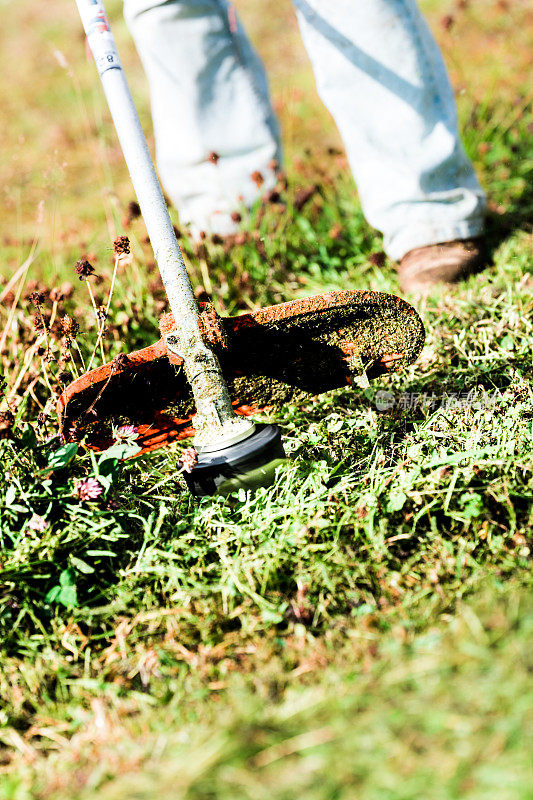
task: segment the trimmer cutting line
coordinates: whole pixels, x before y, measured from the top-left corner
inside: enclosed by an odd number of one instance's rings
[[[101,0],[76,0],[102,83],[172,311],[160,320],[162,338],[152,346],[119,358],[80,377],[63,392],[57,405],[61,428],[68,440],[84,435],[92,448],[103,449],[112,443],[112,424],[134,423],[138,428],[141,453],[193,435],[199,462],[185,478],[193,495],[202,495],[270,484],[284,453],[278,426],[254,424],[250,417],[263,409],[291,401],[300,403],[324,391],[400,369],[416,359],[424,342],[424,328],[416,311],[400,298],[377,292],[333,292],[270,307],[236,317],[220,318],[211,306],[196,301]]]

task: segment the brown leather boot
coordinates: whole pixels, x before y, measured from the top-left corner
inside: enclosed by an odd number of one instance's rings
[[[466,240],[458,240],[430,245],[411,250],[402,258],[398,266],[400,285],[404,293],[423,294],[429,292],[434,285],[440,283],[456,283],[472,274],[480,269],[483,257],[482,238]]]

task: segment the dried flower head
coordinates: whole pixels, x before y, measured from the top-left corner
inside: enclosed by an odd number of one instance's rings
[[[190,473],[198,461],[198,454],[196,450],[192,447],[185,449],[182,453],[180,458],[178,462],[181,467],[181,470],[185,472]]]
[[[58,373],[57,377],[59,382],[63,385],[64,385],[68,384],[71,380],[71,376],[69,372],[67,371],[63,370]]]
[[[111,362],[111,367],[113,374],[120,369],[127,369],[130,365],[130,360],[126,354],[119,354],[113,358]]]
[[[94,268],[87,259],[80,259],[75,263],[74,269],[80,280],[87,280],[90,275],[94,274]]]
[[[69,337],[75,337],[79,331],[79,325],[73,318],[68,315],[64,315],[61,320],[62,329],[65,335]]]
[[[215,152],[213,151],[211,152],[210,152],[207,158],[208,161],[216,165],[221,157]]]
[[[50,292],[50,300],[53,302],[57,302],[57,303],[61,302],[64,298],[64,294],[61,288],[53,287],[51,291]]]
[[[250,176],[252,180],[257,186],[259,189],[261,186],[264,182],[264,178],[260,171],[256,170],[255,170]]]
[[[35,331],[39,333],[45,331],[45,321],[41,312],[37,313],[39,314],[34,315],[33,320],[33,326]]]
[[[113,246],[114,254],[118,257],[130,254],[130,242],[128,236],[120,236],[115,239]]]
[[[233,222],[238,223],[242,222],[242,216],[238,211],[235,211],[231,212],[230,216]]]
[[[33,291],[30,295],[30,299],[33,304],[38,307],[44,303],[45,297],[43,291]]]
[[[93,478],[87,478],[85,479],[76,479],[74,487],[74,495],[80,499],[81,501],[97,499],[103,492],[103,487],[97,479]]]

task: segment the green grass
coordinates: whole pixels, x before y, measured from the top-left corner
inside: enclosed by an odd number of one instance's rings
[[[80,447],[76,452],[58,449],[53,409],[65,370],[72,378],[94,350],[97,329],[85,285],[75,280],[72,264],[89,253],[102,280],[90,282],[99,304],[106,301],[110,287],[113,237],[127,231],[134,257],[121,265],[104,343],[106,359],[153,342],[164,300],[141,219],[122,226],[131,192],[91,65],[84,63],[77,37],[68,72],[47,55],[37,76],[26,62],[0,89],[0,99],[32,146],[5,141],[20,166],[4,160],[2,277],[5,283],[35,247],[34,259],[0,310],[0,329],[6,332],[0,363],[10,407],[16,417],[13,439],[0,439],[0,796],[1,800],[174,797],[189,800],[288,800],[297,796],[311,800],[528,799],[531,795],[531,640],[530,561],[533,483],[533,309],[531,112],[523,66],[528,10],[507,13],[488,1],[459,15],[451,33],[439,32],[456,81],[470,88],[460,99],[466,146],[490,195],[489,268],[459,287],[440,289],[417,305],[426,325],[427,342],[416,365],[365,390],[337,390],[304,407],[287,407],[274,412],[291,458],[269,490],[195,502],[184,492],[177,473],[179,446],[125,463],[103,463]],[[325,113],[317,130],[315,98],[295,96],[284,78],[295,34],[291,16],[258,23],[264,57],[273,61],[274,95],[284,123],[290,159],[285,202],[245,221],[262,236],[228,250],[209,242],[203,257],[182,237],[193,281],[209,290],[218,311],[228,313],[336,288],[368,288],[399,292],[392,264],[376,267],[368,257],[381,251],[380,238],[364,222],[343,157],[327,150],[339,142]],[[50,336],[49,359],[40,357],[29,292],[71,280],[76,287],[55,311],[47,296],[44,315],[71,313],[83,326],[69,362],[57,331]],[[41,35],[63,52],[78,29],[73,9],[59,25],[22,0],[7,19],[6,43],[30,16],[24,40],[31,53]],[[94,502],[80,502],[73,494],[75,479],[105,473],[105,496]],[[145,122],[149,116],[137,61],[116,22]],[[293,205],[298,188],[316,184],[320,188],[300,212]],[[299,50],[294,62],[297,88],[308,85],[309,71]],[[430,9],[436,30],[448,4],[434,1]],[[377,390],[392,392],[394,406],[380,411]],[[289,127],[296,103],[302,105],[302,132]],[[485,57],[489,41],[498,50],[499,71]],[[284,19],[291,47],[277,51]],[[45,531],[31,528],[33,515],[46,518]]]
[[[70,706],[77,719],[76,731],[68,742],[58,733],[58,750],[45,761],[39,760],[39,776],[34,778],[34,765],[24,765],[8,779],[6,797],[45,797],[92,798],[96,787],[103,800],[142,799],[154,796],[243,800],[251,798],[380,798],[504,798],[529,797],[531,782],[531,602],[515,584],[506,588],[490,583],[474,606],[461,604],[455,613],[420,635],[413,635],[405,618],[385,626],[379,618],[359,613],[356,624],[331,627],[326,637],[318,637],[298,623],[288,637],[271,634],[251,645],[210,647],[192,653],[176,638],[169,617],[163,625],[167,644],[143,659],[144,681],[168,686],[163,709],[140,684],[137,692],[121,690],[119,681],[79,679],[71,691]],[[125,644],[132,669],[136,658]],[[115,641],[108,658],[122,645]],[[30,780],[35,795],[24,791]],[[123,637],[127,642],[129,629],[123,627]],[[105,777],[119,774],[109,783]]]

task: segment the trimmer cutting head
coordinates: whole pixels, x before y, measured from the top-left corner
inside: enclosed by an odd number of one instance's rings
[[[287,403],[303,404],[312,397],[332,389],[399,370],[416,360],[424,341],[424,327],[416,311],[402,299],[388,294],[373,292],[338,291],[277,305],[235,317],[220,318],[209,305],[203,307],[199,324],[204,341],[215,351],[220,361],[236,413],[247,416]],[[139,432],[138,442],[143,453],[193,435],[194,400],[184,373],[182,359],[172,351],[174,320],[170,313],[160,320],[162,338],[151,346],[119,358],[84,375],[67,387],[59,399],[58,412],[62,433],[69,442],[84,437],[88,445],[98,451],[113,443],[113,425],[134,424]]]

